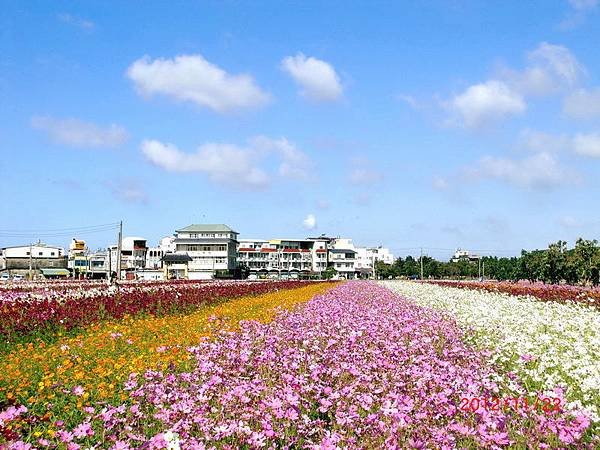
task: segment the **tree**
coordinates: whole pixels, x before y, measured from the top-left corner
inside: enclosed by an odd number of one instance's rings
[[[322,278],[325,279],[329,280],[331,279],[337,275],[337,270],[332,266],[328,267],[322,273]]]
[[[396,275],[395,270],[393,264],[387,264],[384,262],[379,260],[375,262],[375,271],[378,278],[387,279],[391,277],[394,278]]]
[[[599,284],[600,264],[600,251],[597,240],[585,240],[580,238],[577,239],[574,251],[574,258],[577,269],[579,281],[585,284],[591,283],[595,286]]]
[[[548,250],[544,252],[544,262],[542,278],[545,282],[549,282],[555,284],[561,282],[565,275],[567,243],[564,241],[560,240],[555,243],[549,244]]]

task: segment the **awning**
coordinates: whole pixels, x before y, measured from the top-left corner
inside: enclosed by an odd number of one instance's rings
[[[69,276],[70,272],[66,269],[48,268],[44,269],[40,269],[43,275],[46,276]]]

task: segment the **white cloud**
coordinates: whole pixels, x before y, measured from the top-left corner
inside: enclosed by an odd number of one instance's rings
[[[522,114],[526,109],[526,103],[520,94],[513,90],[504,82],[497,80],[490,80],[484,83],[473,85],[468,88],[462,93],[454,97],[450,102],[449,107],[458,117],[460,123],[468,128],[480,128],[510,116]]]
[[[571,139],[565,134],[557,135],[530,129],[525,129],[520,132],[519,140],[520,146],[536,152],[550,152],[555,153],[569,148],[571,144]]]
[[[141,146],[142,151],[148,160],[157,166],[171,172],[194,172],[205,173],[211,181],[223,185],[246,188],[261,189],[267,187],[269,183],[269,176],[256,165],[258,156],[251,150],[227,144],[208,143],[199,147],[195,153],[184,153],[172,144],[165,144],[156,140],[144,140]]]
[[[58,19],[63,22],[77,27],[82,29],[86,31],[91,31],[95,28],[95,24],[92,21],[75,16],[66,13],[62,13],[57,15]]]
[[[543,96],[555,93],[564,88],[574,86],[586,72],[584,68],[570,50],[566,47],[542,42],[537,48],[528,53],[528,65],[521,71],[505,68],[500,70],[500,77],[516,91],[525,96]]]
[[[134,82],[137,89],[141,94],[150,96],[156,94],[162,94],[180,101],[189,101],[201,106],[211,109],[219,113],[223,113],[259,107],[269,102],[271,96],[262,90],[254,81],[252,77],[246,74],[232,75],[208,61],[202,55],[182,55],[171,59],[158,59],[152,60],[146,56],[134,62],[127,70],[127,76]]]
[[[506,68],[501,71],[501,75],[512,88],[523,95],[538,96],[544,96],[558,91],[559,87],[555,78],[544,68],[535,66],[526,68],[522,71],[518,71]]]
[[[578,154],[590,157],[596,158],[600,158],[600,133],[580,134],[575,135],[573,139],[573,150]]]
[[[291,76],[294,80],[302,89],[302,95],[312,100],[320,102],[334,101],[340,99],[343,94],[343,89],[338,75],[332,65],[322,60],[312,57],[306,57],[303,53],[299,53],[295,56],[289,56],[283,59],[281,63],[281,68]]]
[[[307,180],[313,178],[313,164],[308,156],[285,138],[273,139],[263,136],[258,136],[250,140],[250,144],[256,149],[267,152],[274,152],[282,159],[278,169],[279,175],[286,178],[301,180]]]
[[[482,158],[475,168],[466,169],[465,175],[470,178],[479,180],[488,179],[494,179],[505,182],[520,188],[545,189],[556,187],[567,183],[573,179],[572,174],[565,170],[555,156],[546,152],[541,152],[520,160],[514,160],[489,156]]]
[[[542,42],[537,48],[528,55],[531,61],[545,68],[560,80],[565,82],[570,85],[574,85],[585,71],[585,70],[568,48],[563,46],[550,44],[546,42]]]
[[[567,15],[565,19],[560,23],[559,28],[565,31],[573,29],[582,24],[585,20],[586,14],[593,10],[598,4],[598,0],[569,0],[569,3],[573,9],[573,11]]]
[[[307,230],[312,230],[316,228],[317,224],[315,216],[312,214],[308,214],[302,223],[303,227]]]
[[[46,132],[50,137],[55,142],[73,147],[88,148],[113,148],[125,143],[128,137],[125,129],[115,124],[112,124],[106,128],[102,128],[95,124],[72,118],[66,119],[57,119],[46,116],[34,116],[31,120],[31,124],[33,128]]]
[[[572,93],[565,98],[563,106],[563,111],[565,115],[577,119],[591,119],[600,118],[600,87],[593,90],[580,89]]]

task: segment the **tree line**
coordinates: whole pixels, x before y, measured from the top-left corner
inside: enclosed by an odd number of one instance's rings
[[[546,283],[560,283],[594,285],[600,284],[600,248],[597,240],[587,240],[578,238],[573,248],[567,248],[567,242],[562,240],[549,244],[547,249],[530,251],[522,250],[520,257],[510,257],[484,256],[477,260],[471,260],[464,258],[457,261],[439,261],[429,256],[417,257],[409,256],[396,259],[393,264],[386,264],[381,261],[376,262],[376,270],[377,276],[382,278],[397,277],[420,278],[422,262],[423,278],[476,278],[480,276],[501,281],[509,281],[528,280],[532,282],[539,281]]]

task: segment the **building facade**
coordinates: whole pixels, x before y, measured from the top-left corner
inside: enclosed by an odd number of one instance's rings
[[[356,262],[355,267],[357,276],[364,278],[373,278],[375,275],[375,263],[381,261],[387,264],[393,264],[394,260],[393,256],[387,248],[380,246],[378,247],[356,247]]]
[[[6,247],[0,249],[0,272],[6,272],[12,275],[19,275],[28,276],[30,273],[32,277],[43,275],[45,271],[53,276],[68,276],[69,272],[67,269],[67,258],[62,247],[49,245],[38,241],[37,243],[29,245]]]
[[[71,242],[69,247],[68,258],[68,267],[73,276],[78,278],[87,274],[88,266],[87,250],[85,241],[73,238]]]
[[[217,276],[232,276],[237,266],[237,239],[238,233],[226,225],[222,224],[193,224],[186,227],[176,230],[173,242],[176,254],[187,254],[191,259],[187,268],[187,275],[189,279],[211,279]]]
[[[274,239],[270,240],[252,239],[240,239],[238,247],[238,263],[248,269],[250,273],[249,278],[289,278],[293,279],[317,276],[327,268],[327,241],[320,239],[312,239]]]

